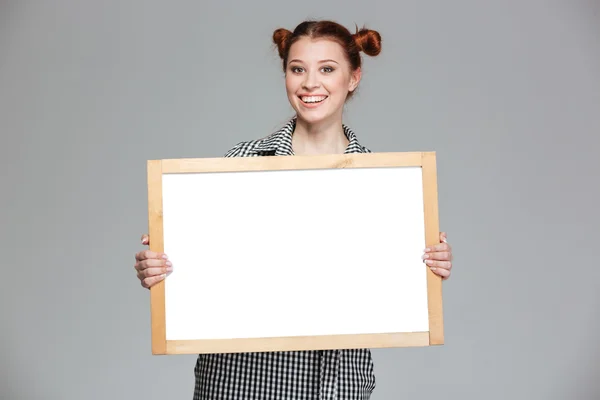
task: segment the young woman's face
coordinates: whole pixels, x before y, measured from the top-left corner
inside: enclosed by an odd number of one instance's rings
[[[349,64],[344,55],[343,49],[338,43],[328,40],[312,40],[308,38],[303,38],[293,44],[289,51],[288,64],[286,70],[286,89],[288,98],[299,117],[310,123],[317,123],[332,118],[340,117],[349,91],[354,91],[360,79],[360,70],[352,72]]]

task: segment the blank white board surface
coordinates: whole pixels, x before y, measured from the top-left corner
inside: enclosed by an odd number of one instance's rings
[[[424,248],[439,242],[435,161],[435,153],[381,153],[303,157],[271,157],[228,159],[193,159],[149,161],[149,216],[152,250],[166,252],[175,270],[152,289],[152,341],[154,354],[304,350],[317,349],[419,346],[443,343],[441,296],[441,280],[426,267],[421,258]]]
[[[421,168],[415,167],[391,168],[232,172],[163,175],[163,209],[164,249],[175,269],[165,282],[166,340],[219,339],[428,331],[427,282],[421,256],[425,247]]]

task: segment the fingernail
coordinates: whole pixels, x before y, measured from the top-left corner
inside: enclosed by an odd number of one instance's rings
[[[171,267],[167,267],[166,270],[167,273],[169,273],[173,271],[173,268]]]
[[[431,272],[432,271],[435,271],[436,269],[436,267],[430,267]]]
[[[168,256],[165,254],[163,254],[162,257],[164,259],[168,259]]]
[[[172,265],[173,264],[169,261],[168,260],[165,264],[166,266],[171,267]]]
[[[165,279],[166,278],[166,274],[162,274],[161,277],[161,279]]]
[[[422,257],[422,259],[426,259],[430,257],[428,254],[424,254]]]
[[[429,252],[430,250],[430,248],[427,248],[423,251],[425,252]]]

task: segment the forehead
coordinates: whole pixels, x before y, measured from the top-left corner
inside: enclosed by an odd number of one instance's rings
[[[305,62],[318,62],[321,60],[332,59],[340,63],[345,62],[343,49],[337,42],[326,39],[312,39],[304,37],[294,43],[291,47],[288,56],[288,60],[299,60]]]

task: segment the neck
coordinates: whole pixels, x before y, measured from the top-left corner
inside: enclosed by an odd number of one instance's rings
[[[343,130],[341,118],[324,121],[317,124],[312,124],[305,121],[298,116],[292,138],[292,145],[294,153],[298,155],[338,154],[345,151],[349,142]]]

